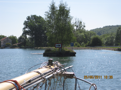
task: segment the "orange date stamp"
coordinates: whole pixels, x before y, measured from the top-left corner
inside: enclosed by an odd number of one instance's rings
[[[85,74],[84,79],[102,79],[102,78],[102,76],[98,75],[86,75]],[[104,78],[105,79],[113,79],[113,76],[111,75],[107,76],[109,75],[104,75],[103,79]]]

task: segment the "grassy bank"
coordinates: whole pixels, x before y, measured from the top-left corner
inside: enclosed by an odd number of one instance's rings
[[[93,49],[96,50],[94,49],[99,50],[97,49],[101,50],[99,49],[110,50],[117,50],[119,48],[121,48],[121,47],[65,47],[65,50],[69,49],[70,50],[74,49],[72,50],[77,49]],[[51,49],[55,49],[55,51],[56,51],[55,47],[37,47],[34,49],[46,49],[50,48]]]
[[[92,49],[96,50],[94,49],[98,50],[102,49],[107,50],[117,50],[119,48],[117,47],[73,47],[73,49]],[[72,49],[72,47],[71,47],[67,47],[65,48]]]

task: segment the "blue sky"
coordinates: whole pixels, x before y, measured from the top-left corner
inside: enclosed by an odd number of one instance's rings
[[[70,14],[73,18],[73,22],[74,21],[76,17],[78,19],[85,23],[86,27],[86,30],[94,29],[95,28],[99,28],[108,25],[121,25],[121,0],[54,0],[54,1],[57,7],[59,5],[60,1],[66,2],[70,8]],[[0,0],[0,35],[4,35],[8,36],[13,35],[19,37],[22,33],[23,23],[26,19],[27,16],[34,15],[39,15],[45,18],[45,12],[49,10],[49,7],[52,1],[53,0]]]

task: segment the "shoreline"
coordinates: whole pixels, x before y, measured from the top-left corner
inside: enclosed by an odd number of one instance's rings
[[[79,49],[79,50],[83,49],[87,49],[98,50],[102,50],[100,49],[105,50],[117,50],[117,48],[113,48],[109,47],[111,48],[107,47],[108,48],[104,47],[73,47],[73,50],[74,49],[77,49],[75,50]],[[72,47],[66,47],[68,49],[72,49],[72,48]]]
[[[77,50],[86,49],[99,50],[108,50],[121,51],[121,47],[63,47],[67,49],[72,49],[70,50],[75,49]],[[54,49],[56,47],[35,47],[33,48],[29,48],[32,49],[45,49],[43,50],[50,48],[50,49]],[[18,49],[16,48],[20,49],[18,48],[23,49],[29,49],[27,47],[25,48],[16,47],[14,48],[9,48],[12,49]],[[4,49],[5,48],[0,48],[0,49]]]
[[[72,49],[70,50],[75,49],[77,50],[86,49],[99,50],[114,50],[115,51],[119,49],[121,47],[63,47],[67,49]],[[54,49],[56,47],[43,47],[39,48],[34,48],[37,49],[46,49],[51,48],[49,49]]]

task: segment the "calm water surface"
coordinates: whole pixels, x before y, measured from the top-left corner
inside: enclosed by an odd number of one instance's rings
[[[117,51],[105,50],[74,50],[77,54],[76,53],[76,57],[65,57],[57,58],[53,57],[53,60],[56,61],[58,60],[59,61],[65,65],[67,66],[72,65],[73,65],[73,69],[77,77],[84,79],[84,76],[93,76],[97,75],[103,77],[99,79],[85,79],[97,85],[98,90],[121,90],[121,52]],[[25,73],[28,69],[29,68],[34,65],[40,63],[47,61],[50,58],[48,57],[43,57],[43,55],[36,55],[31,53],[42,53],[45,51],[43,50],[25,49],[0,49],[0,82],[2,81],[11,79],[19,76]],[[89,86],[88,86],[82,82],[79,82],[82,90],[88,90]],[[71,81],[67,83],[70,83],[72,87],[73,83],[74,85],[73,80],[71,83]],[[109,79],[109,76],[113,76],[113,79]],[[108,79],[104,78],[104,76],[108,76]],[[72,88],[68,90],[73,90]],[[36,67],[32,69],[34,70]]]

